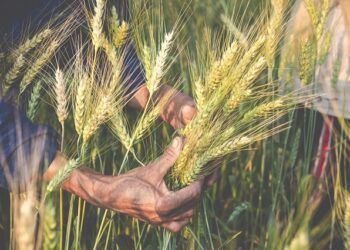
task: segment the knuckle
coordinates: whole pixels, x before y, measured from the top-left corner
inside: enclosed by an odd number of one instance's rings
[[[180,153],[180,150],[173,147],[171,147],[166,150],[165,159],[169,161],[175,161],[178,157]]]
[[[170,212],[169,205],[168,207],[168,202],[164,199],[159,200],[156,204],[156,211],[159,215],[163,216],[167,216]]]
[[[170,230],[171,232],[176,233],[180,232],[182,228],[181,225],[180,226],[177,222],[176,225],[174,222],[172,225],[171,223]]]

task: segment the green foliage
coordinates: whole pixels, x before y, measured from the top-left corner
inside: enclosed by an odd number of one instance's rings
[[[326,202],[334,195],[330,192],[319,204],[313,200],[315,192],[327,193],[328,189],[319,187],[311,174],[317,149],[320,116],[311,110],[289,111],[281,124],[291,123],[290,127],[281,133],[261,142],[254,142],[244,150],[236,150],[234,154],[226,154],[220,165],[220,178],[211,189],[206,191],[198,205],[193,222],[181,233],[173,235],[159,228],[118,213],[91,206],[69,194],[64,194],[59,202],[51,198],[55,193],[47,195],[43,220],[43,249],[57,249],[59,235],[64,238],[63,245],[65,249],[287,249],[337,249],[343,237],[338,233],[339,218],[335,208]],[[81,59],[99,58],[86,67],[81,67],[67,72],[67,93],[72,93],[67,99],[69,114],[61,125],[53,115],[55,105],[52,94],[52,86],[46,89],[46,80],[50,80],[52,64],[44,65],[54,53],[49,50],[45,58],[41,58],[45,63],[34,60],[22,85],[24,94],[32,89],[27,111],[28,118],[48,123],[62,133],[62,147],[70,159],[78,159],[95,170],[104,174],[119,174],[157,158],[173,137],[174,130],[156,120],[160,103],[149,102],[146,111],[140,113],[132,112],[124,113],[125,99],[120,95],[116,104],[110,98],[105,106],[111,106],[119,113],[96,114],[102,97],[112,89],[119,89],[110,79],[118,79],[118,75],[104,71],[118,72],[120,65],[114,59],[120,59],[120,43],[115,43],[118,31],[123,24],[113,9],[111,18],[105,26],[97,22],[92,58],[90,54],[90,44],[80,50],[84,52]],[[182,88],[188,93],[194,92],[198,103],[203,103],[208,100],[203,98],[205,73],[221,55],[218,48],[227,48],[237,38],[242,45],[241,55],[247,55],[246,42],[255,41],[256,37],[245,36],[254,26],[257,20],[266,18],[270,13],[270,1],[250,0],[194,0],[184,5],[184,1],[148,1],[138,0],[133,2],[133,21],[129,24],[139,55],[145,66],[147,80],[153,80],[155,89],[161,80],[170,82],[174,79],[183,78]],[[256,99],[249,100],[249,105],[258,108],[250,110],[247,105],[233,106],[235,110],[227,119],[236,119],[242,123],[242,127],[233,127],[231,131],[241,131],[248,127],[253,129],[256,124],[247,122],[245,118],[257,117],[262,120],[267,117],[258,112],[266,104],[276,104],[275,93],[267,87],[269,101],[261,103]],[[305,43],[301,63],[293,66],[298,68],[305,84],[312,82],[318,52],[312,40]],[[273,82],[280,80],[276,76],[265,71],[265,60],[264,69],[258,68],[252,78],[248,73],[252,70],[250,65],[239,73],[247,82],[261,83],[267,78]],[[78,160],[71,160],[67,165],[47,187],[47,191],[53,191],[78,166]],[[176,38],[170,40],[178,54],[174,55],[162,43],[175,25]],[[335,190],[343,190],[339,180],[341,160],[345,162],[349,159],[345,156],[334,164],[338,171],[333,176]],[[88,122],[92,123],[93,132],[83,145],[81,134]],[[336,153],[347,155],[341,150],[337,151],[340,146],[349,147],[344,135],[336,146]],[[163,51],[164,56],[160,66],[162,72],[152,71]],[[216,137],[225,136],[220,129],[210,128],[207,132],[213,132]],[[229,41],[222,40],[223,34],[234,32],[233,38]],[[45,88],[39,80],[31,89],[29,85],[37,78],[44,78]],[[6,66],[0,65],[1,72],[12,67],[13,61]],[[85,98],[75,98],[79,89],[85,94]],[[113,35],[98,36],[98,32],[109,32]],[[318,27],[325,20],[323,15],[317,22]],[[86,88],[80,84],[82,79],[87,81]],[[278,63],[278,49],[273,58]],[[126,23],[120,33],[127,32]],[[229,31],[223,26],[233,24]],[[349,233],[347,217],[345,232]],[[58,216],[58,206],[63,216]],[[322,205],[326,203],[330,206],[325,209]],[[80,114],[75,114],[80,110],[85,110]],[[267,111],[274,114],[275,109]],[[216,110],[214,116],[222,111]]]

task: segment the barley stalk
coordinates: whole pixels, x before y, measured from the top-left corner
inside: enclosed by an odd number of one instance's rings
[[[113,45],[104,35],[101,36],[102,46],[103,48],[107,56],[107,57],[111,64],[113,68],[113,78],[110,83],[111,83],[111,91],[113,91],[113,92],[117,89],[121,74],[122,69],[121,68],[121,61],[118,56],[118,54],[115,47]]]
[[[210,149],[206,152],[205,157],[200,161],[204,162],[206,161],[208,162],[214,159],[232,152],[248,145],[254,141],[254,140],[248,137],[243,136],[232,140],[232,139],[223,143],[220,145]]]
[[[174,172],[176,177],[179,174],[177,173],[181,173],[184,168],[185,168],[187,164],[186,164],[189,158],[190,158],[189,156],[191,153],[193,144],[187,142],[184,146],[178,159],[177,160],[175,165],[173,169],[173,174]]]
[[[116,7],[113,5],[111,9],[111,15],[110,22],[112,33],[118,32],[117,31],[117,30],[120,24],[117,12]]]
[[[127,150],[132,144],[132,140],[131,137],[129,133],[126,125],[127,123],[124,116],[123,117],[122,111],[118,111],[111,119],[112,129],[113,131],[117,136],[120,140],[120,141]]]
[[[118,28],[114,36],[113,41],[114,45],[117,49],[123,46],[127,38],[129,30],[129,25],[124,20],[121,25]]]
[[[104,0],[96,0],[96,4],[94,8],[94,15],[92,19],[92,22],[91,26],[92,30],[92,40],[94,44],[96,50],[102,46],[102,42],[103,42],[101,38],[103,34],[103,18],[105,5],[106,1]]]
[[[21,250],[34,249],[35,239],[35,206],[34,208],[35,202],[33,194],[29,194],[28,198],[21,200],[19,197],[17,202],[18,210],[15,220],[15,239],[17,244],[16,249]]]
[[[298,249],[309,250],[310,248],[310,241],[308,233],[305,229],[301,229],[303,230],[298,231],[294,238],[292,240],[290,244],[290,245],[285,248],[287,250],[300,250]]]
[[[316,55],[315,46],[313,42],[309,39],[302,41],[301,48],[301,56],[299,64],[299,68],[300,72],[299,72],[302,85],[305,86],[311,83],[313,79],[315,67],[316,59]]]
[[[17,57],[17,58],[9,72],[6,74],[5,79],[6,84],[5,87],[5,92],[11,87],[14,82],[18,77],[22,70],[25,64],[25,59],[23,55],[22,54]]]
[[[96,132],[99,127],[109,119],[112,113],[113,102],[110,95],[104,95],[100,100],[98,105],[84,127],[83,132],[83,144],[87,144],[86,143],[91,136]]]
[[[55,52],[56,50],[59,46],[59,42],[56,40],[54,40],[47,49],[46,51],[39,56],[25,74],[20,84],[20,93],[23,93],[27,87],[34,79],[37,75],[42,67],[44,67],[47,62],[48,62]]]
[[[64,168],[60,170],[50,182],[47,187],[47,193],[49,193],[59,188],[62,183],[68,178],[73,171],[79,167],[78,162],[75,160],[70,160]]]
[[[155,62],[155,66],[153,67],[152,74],[150,80],[151,81],[147,81],[147,86],[150,93],[150,97],[154,93],[159,86],[161,80],[164,74],[164,72],[166,65],[166,60],[167,58],[173,42],[174,32],[171,32],[166,34],[163,42],[162,43],[161,48],[158,54]]]
[[[267,34],[268,34],[266,42],[266,56],[269,67],[273,67],[273,62],[275,55],[276,50],[282,33],[282,27],[285,9],[285,0],[272,0],[273,13],[268,25],[267,30]]]
[[[332,34],[331,32],[327,32],[324,39],[320,53],[319,65],[320,63],[322,66],[323,62],[324,64],[328,56],[330,48],[331,48],[332,38]]]
[[[277,99],[277,100],[262,104],[254,108],[246,113],[245,114],[243,117],[240,123],[247,124],[255,120],[256,118],[263,117],[284,107],[284,103],[281,99]]]
[[[143,65],[145,70],[146,80],[149,81],[151,80],[152,74],[152,61],[150,48],[148,46],[144,45],[143,48]]]
[[[252,91],[248,89],[251,84],[255,81],[266,67],[266,61],[264,57],[260,57],[248,70],[247,74],[245,74],[243,78],[240,82],[234,89],[233,93],[232,94],[228,99],[227,103],[225,104],[224,111],[227,112],[231,112],[236,108],[249,96],[251,95]]]
[[[346,199],[344,219],[343,225],[344,227],[344,237],[345,245],[346,249],[350,249],[350,197],[347,197]]]
[[[26,113],[28,118],[33,122],[37,111],[40,97],[40,93],[42,86],[42,82],[40,81],[38,81],[35,85],[32,92],[29,102],[28,107],[28,109]]]
[[[323,3],[319,19],[317,26],[315,26],[316,28],[316,37],[317,41],[321,41],[320,40],[324,32],[325,25],[331,6],[331,1],[329,0],[324,0]]]
[[[186,164],[182,164],[182,162],[176,162],[174,175],[177,177],[177,183],[181,186],[179,187],[185,186],[197,179],[202,172],[205,165],[209,162],[215,159],[223,156],[238,150],[252,143],[253,140],[248,137],[241,137],[231,140],[227,141],[218,146],[209,149],[201,156],[196,155],[192,158],[186,157],[191,162],[186,162]],[[190,166],[192,167],[185,167]]]
[[[316,7],[314,3],[314,0],[304,0],[306,7],[307,10],[309,14],[314,28],[318,27],[319,19]]]
[[[238,108],[240,104],[244,102],[252,93],[252,91],[248,89],[249,90],[243,90],[239,93],[237,94],[233,93],[229,98],[227,102],[224,107],[224,112],[229,113],[233,112],[236,108]]]
[[[203,109],[202,108],[205,104],[205,89],[202,83],[201,79],[196,80],[198,81],[194,81],[193,88],[194,86],[194,92],[195,100],[197,105],[197,109],[199,110]]]
[[[249,44],[245,36],[235,25],[228,16],[227,16],[223,14],[220,17],[222,22],[223,22],[228,29],[238,41],[241,46],[245,48],[248,48],[249,46]]]
[[[152,109],[137,123],[136,127],[133,132],[133,138],[132,142],[135,143],[142,138],[145,133],[150,126],[159,116],[160,114],[160,106],[158,105]],[[129,145],[130,148],[133,145]]]
[[[83,135],[82,134],[84,123],[84,119],[86,100],[86,96],[88,93],[87,89],[88,91],[87,83],[88,85],[88,80],[86,77],[82,77],[80,80],[77,91],[75,105],[74,120],[75,124],[75,128],[79,136]]]
[[[258,56],[260,51],[264,45],[266,41],[266,37],[264,36],[260,36],[251,46],[249,50],[245,53],[243,58],[242,58],[232,74],[234,79],[239,79],[246,71],[246,70],[250,65]]]
[[[237,43],[238,42],[233,42],[230,46],[224,53],[221,59],[221,60],[214,62],[214,63],[210,71],[207,82],[208,90],[213,91],[217,88],[223,77],[227,75],[229,72],[232,66],[233,65],[238,54],[236,53],[239,51],[239,47]]]
[[[43,223],[43,234],[44,232],[43,238],[44,236],[43,245],[43,250],[53,250],[58,248],[59,239],[58,232],[58,227],[56,219],[57,218],[56,209],[52,200],[52,198],[51,198],[47,200],[47,204],[45,206],[44,216]]]
[[[225,80],[224,78],[221,89],[216,90],[216,98],[211,98],[209,102],[206,102],[205,106],[200,113],[198,113],[194,120],[190,123],[183,129],[181,133],[185,136],[191,133],[192,130],[196,130],[196,126],[203,124],[209,119],[211,118],[212,110],[213,112],[213,107],[217,107],[228,94],[220,92],[227,89],[227,86],[232,86],[232,84],[236,84],[244,74],[249,66],[252,62],[258,55],[266,40],[265,36],[260,36],[255,43],[254,43],[231,73]],[[223,60],[224,62],[228,61],[226,58],[230,58],[230,55],[224,56],[225,60]]]
[[[12,52],[11,56],[12,58],[16,58],[21,55],[23,55],[27,53],[31,50],[37,46],[41,43],[52,34],[52,30],[50,29],[46,29],[36,34],[30,39],[28,39],[15,50]]]
[[[64,77],[64,73],[58,68],[56,71],[55,76],[55,87],[56,107],[56,112],[58,119],[61,124],[63,124],[67,117],[68,116],[67,105],[66,86]]]

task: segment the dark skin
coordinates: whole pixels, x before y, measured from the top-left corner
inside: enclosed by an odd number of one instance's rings
[[[117,176],[106,176],[84,167],[75,170],[67,180],[62,184],[61,188],[78,196],[90,203],[96,206],[127,214],[133,217],[149,223],[161,226],[172,232],[178,232],[189,223],[194,213],[196,202],[199,198],[205,181],[209,185],[213,184],[216,175],[206,181],[203,178],[176,192],[170,191],[166,185],[164,177],[176,161],[180,154],[183,146],[183,139],[177,136],[171,144],[159,158],[146,166],[136,168],[124,174]],[[165,84],[158,91],[155,95],[164,96],[170,91],[174,91],[175,95],[171,99],[161,113],[161,118],[176,129],[183,127],[191,121],[196,114],[196,110],[193,99],[186,95],[173,89]],[[57,153],[56,157],[44,175],[44,179],[48,181],[52,179],[58,171],[66,165],[67,160],[62,154]],[[128,104],[131,107],[142,109],[146,105],[149,95],[147,88],[143,85],[136,93]]]

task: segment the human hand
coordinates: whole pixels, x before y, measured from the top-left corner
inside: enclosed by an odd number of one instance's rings
[[[166,96],[170,93],[171,98],[167,104],[161,112],[161,118],[169,124],[175,129],[179,129],[184,127],[191,122],[196,115],[197,111],[195,103],[193,99],[189,96],[181,92],[176,90],[168,85],[162,85],[157,91],[155,95],[155,99],[158,99],[162,97]],[[149,95],[146,85],[138,90],[128,105],[132,107],[142,108],[146,105]],[[207,187],[211,187],[215,183],[218,178],[219,174],[219,170],[217,168],[213,173],[206,178],[205,183]],[[218,161],[217,161],[212,164],[218,165]]]
[[[162,109],[161,115],[162,119],[172,126],[175,129],[179,129],[184,127],[192,121],[195,116],[197,112],[196,106],[194,100],[189,96],[181,92],[175,90],[169,86],[163,86],[163,88],[159,91],[163,92],[159,94],[162,96],[166,96],[167,93],[172,92],[173,93],[169,101],[163,110]]]
[[[110,209],[124,213],[149,223],[161,226],[172,232],[179,232],[183,227],[189,223],[194,213],[194,209],[197,201],[200,196],[203,184],[203,180],[199,180],[184,188],[175,192],[169,190],[165,183],[164,178],[167,173],[174,164],[182,149],[182,140],[178,137],[173,140],[171,145],[166,150],[162,156],[152,163],[144,167],[140,167],[132,170],[123,175],[117,176],[114,182],[109,183],[107,190],[102,191],[106,194],[103,203]]]
[[[183,127],[189,123],[194,117],[196,113],[196,109],[194,100],[192,98],[185,94],[176,90],[168,85],[162,85],[156,92],[153,97],[153,99],[158,100],[163,97],[168,96],[172,96],[161,112],[161,118],[173,127],[173,128],[178,129]],[[140,87],[134,95],[129,101],[128,106],[141,109],[145,107],[147,102],[149,98],[149,92],[146,85]]]

